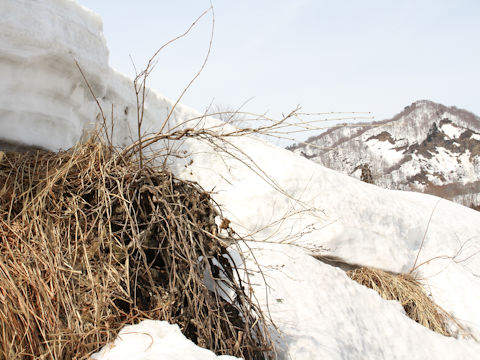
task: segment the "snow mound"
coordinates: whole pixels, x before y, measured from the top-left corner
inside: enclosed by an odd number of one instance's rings
[[[184,337],[177,325],[173,325],[163,321],[144,320],[138,324],[125,326],[118,335],[115,341],[104,346],[101,351],[91,356],[91,360],[175,360],[179,359],[186,360],[238,360],[238,358],[227,356],[216,356],[213,352],[199,347],[189,340]]]

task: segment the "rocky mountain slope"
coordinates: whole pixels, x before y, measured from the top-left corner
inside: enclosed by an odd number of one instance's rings
[[[453,107],[449,107],[426,100],[422,100],[405,107],[403,111],[391,119],[372,123],[357,127],[337,126],[317,136],[309,138],[305,143],[292,146],[289,149],[325,166],[358,178],[363,177],[380,186],[391,189],[419,191],[443,197],[468,206],[480,206],[480,118],[470,112]]]

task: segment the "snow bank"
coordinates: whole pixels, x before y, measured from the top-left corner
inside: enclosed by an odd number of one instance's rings
[[[438,304],[461,320],[466,327],[480,335],[480,312],[478,301],[480,294],[480,228],[480,213],[448,201],[424,194],[385,190],[322,167],[282,149],[276,148],[257,139],[244,138],[234,143],[255,160],[255,164],[276,180],[276,184],[284,193],[278,191],[257,176],[244,164],[231,160],[227,162],[218,154],[211,154],[200,144],[189,144],[194,160],[192,166],[178,166],[178,172],[184,177],[197,181],[207,189],[215,189],[215,198],[227,211],[227,216],[236,225],[235,229],[244,235],[253,234],[256,239],[280,242],[290,238],[297,244],[314,250],[319,247],[326,249],[325,253],[337,256],[347,263],[371,266],[394,272],[408,272],[414,265],[418,254],[417,265],[424,263],[418,270],[425,284]],[[304,211],[305,207],[324,210]]]
[[[255,250],[255,255],[258,262],[262,264],[264,275],[268,280],[268,290],[262,286],[255,289],[266,309],[267,300],[270,313],[282,331],[278,340],[284,348],[279,359],[289,359],[286,353],[293,359],[305,360],[326,359],[409,359],[413,360],[436,359],[474,359],[478,357],[479,345],[472,342],[460,341],[437,334],[416,323],[405,315],[403,309],[398,302],[382,300],[376,292],[353,282],[342,270],[325,264],[307,255],[300,249],[283,245],[264,245]],[[262,283],[261,274],[253,274],[252,283]]]
[[[179,359],[186,360],[238,360],[238,358],[227,356],[216,356],[213,352],[199,347],[189,340],[184,337],[177,325],[172,325],[164,321],[145,320],[138,324],[126,326],[120,331],[116,340],[112,343],[105,345],[101,351],[91,356],[91,360],[175,360]]]
[[[229,149],[238,159],[193,139],[171,146],[190,155],[186,158],[176,160],[170,164],[178,176],[199,182],[206,190],[214,190],[214,198],[222,206],[236,231],[255,240],[253,252],[260,263],[269,284],[266,288],[260,276],[254,285],[265,310],[271,310],[272,318],[279,325],[278,343],[279,357],[295,359],[359,359],[433,359],[474,358],[480,351],[480,345],[473,342],[442,337],[423,328],[403,315],[398,304],[384,301],[375,293],[354,283],[340,270],[313,259],[307,253],[321,249],[350,263],[373,266],[396,272],[405,272],[413,267],[418,253],[419,271],[435,300],[478,335],[480,331],[480,310],[478,306],[480,295],[480,213],[435,197],[421,194],[384,190],[322,167],[292,153],[253,137],[234,138]],[[79,62],[102,105],[109,115],[113,103],[116,124],[115,141],[123,145],[136,138],[135,96],[130,80],[108,68],[108,53],[101,31],[101,23],[97,16],[69,0],[3,0],[0,5],[3,15],[0,24],[0,74],[2,78],[0,108],[0,138],[52,149],[65,148],[73,144],[98,116],[98,110],[73,61]],[[126,348],[135,352],[130,358],[146,359],[157,351],[169,351],[158,332],[165,324],[152,325],[148,332],[155,340],[141,334],[135,340],[124,332],[112,350]],[[154,131],[162,122],[174,103],[151,90],[147,99],[144,131]],[[200,124],[186,121],[200,114],[184,106],[179,106],[166,129],[180,124],[210,126],[221,124],[216,119],[206,119]],[[178,342],[168,342],[173,351],[184,347],[187,355],[192,346],[177,337]],[[256,266],[250,262],[251,271],[256,272]],[[122,345],[130,337],[133,341]],[[102,356],[110,356],[105,349]]]
[[[96,95],[102,97],[105,93],[109,70],[108,61],[108,51],[102,33],[101,19],[91,12],[80,7],[76,2],[58,0],[54,1],[2,0],[0,4],[1,19],[0,24],[0,93],[0,140],[5,140],[52,149],[66,148],[72,146],[81,135],[85,124],[94,121],[96,113],[95,104],[75,64],[75,59],[84,71]]]

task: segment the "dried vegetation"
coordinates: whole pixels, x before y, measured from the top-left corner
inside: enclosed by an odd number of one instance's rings
[[[115,337],[121,327],[146,319],[159,319],[177,323],[189,339],[220,354],[228,354],[249,359],[273,359],[271,344],[263,315],[252,299],[248,284],[242,283],[235,267],[229,259],[228,245],[233,240],[219,235],[215,220],[218,213],[208,193],[195,184],[179,180],[166,170],[149,166],[139,167],[136,161],[126,160],[96,137],[66,152],[3,153],[0,162],[0,359],[87,359],[90,354]],[[226,302],[219,290],[206,288],[206,277],[223,280],[223,286],[229,286],[232,299]]]
[[[411,274],[393,274],[378,269],[367,267],[363,267],[347,271],[348,276],[360,284],[376,291],[384,299],[398,301],[403,307],[406,313],[411,319],[424,326],[432,330],[445,336],[453,336],[452,325],[465,336],[470,336],[453,318],[453,317],[437,305],[428,295],[419,281]]]

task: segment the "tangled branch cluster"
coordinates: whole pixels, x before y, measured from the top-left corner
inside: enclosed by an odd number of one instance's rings
[[[159,319],[177,323],[185,335],[198,344],[221,354],[228,354],[249,359],[272,358],[271,343],[262,313],[252,300],[247,285],[242,284],[226,246],[233,240],[219,236],[215,220],[218,213],[208,194],[197,185],[176,179],[167,170],[144,166],[140,170],[137,163],[124,160],[97,139],[89,141],[66,152],[6,153],[0,164],[0,228],[0,358],[23,358],[84,359],[114,337],[120,328],[143,319]],[[206,288],[207,278],[230,288],[231,299],[226,299],[218,287]]]

